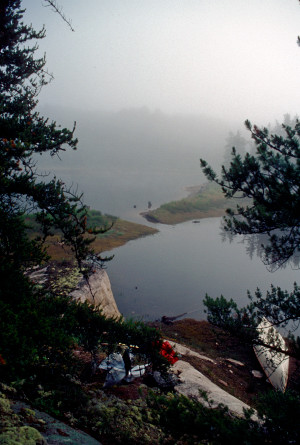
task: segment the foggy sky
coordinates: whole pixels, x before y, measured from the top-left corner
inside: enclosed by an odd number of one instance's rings
[[[247,118],[260,125],[282,119],[283,113],[294,115],[299,112],[300,94],[300,49],[296,43],[300,30],[300,6],[298,0],[81,0],[58,0],[67,17],[71,18],[75,32],[70,31],[66,24],[40,0],[24,0],[21,6],[27,9],[24,20],[33,23],[34,28],[46,24],[47,36],[39,45],[41,53],[46,52],[48,70],[54,74],[55,80],[43,90],[40,96],[40,105],[64,106],[91,110],[95,109],[115,111],[122,109],[147,106],[152,110],[158,109],[168,113],[201,113],[242,122]]]

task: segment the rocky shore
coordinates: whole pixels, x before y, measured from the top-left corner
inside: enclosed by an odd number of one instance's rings
[[[57,291],[69,295],[76,300],[82,302],[86,301],[92,304],[101,310],[104,315],[110,318],[120,319],[121,315],[119,311],[112,292],[111,285],[107,272],[103,269],[97,268],[93,272],[88,279],[81,274],[77,267],[70,263],[61,264],[51,263],[43,268],[39,268],[29,272],[29,275],[32,281],[53,291]]]
[[[254,408],[253,419],[257,419],[255,412],[256,396],[269,391],[270,387],[261,371],[251,345],[246,345],[238,339],[204,321],[198,321],[191,319],[183,319],[167,324],[160,322],[148,323],[160,331],[163,338],[167,339],[177,354],[178,360],[171,366],[170,370],[174,384],[174,393],[186,396],[191,400],[197,400],[213,409],[220,404],[226,406],[233,417],[244,417],[244,409]],[[11,425],[8,431],[12,436],[6,439],[20,440],[15,443],[57,444],[72,443],[76,444],[107,445],[111,437],[104,434],[96,437],[102,441],[94,439],[94,421],[100,418],[109,418],[109,428],[117,422],[119,430],[137,437],[149,432],[149,440],[143,443],[157,443],[162,431],[150,422],[141,424],[141,412],[146,413],[148,409],[145,398],[150,390],[147,378],[139,377],[130,383],[114,385],[108,388],[102,388],[106,377],[105,372],[97,367],[96,373],[88,380],[81,383],[83,389],[88,395],[90,400],[85,417],[81,419],[72,418],[72,413],[65,413],[66,419],[62,422],[26,404],[26,400],[19,401],[13,389],[0,385],[0,407],[1,421]],[[108,317],[119,318],[121,315],[117,307],[106,271],[100,269],[93,273],[88,281],[79,274],[77,270],[66,265],[63,271],[52,264],[42,269],[36,270],[30,275],[33,281],[51,287],[54,283],[77,300],[93,303]],[[79,360],[88,362],[91,358],[76,351]],[[299,383],[290,378],[289,384],[291,388]],[[101,353],[97,359],[99,365],[105,354]],[[85,432],[78,430],[74,425],[81,427]],[[140,425],[137,430],[133,429],[133,425]]]
[[[119,319],[121,315],[117,306],[114,296],[112,292],[111,285],[108,275],[106,271],[102,269],[98,269],[90,276],[88,280],[83,277],[79,281],[75,290],[69,294],[75,299],[82,302],[87,301],[100,309],[104,315],[110,318],[115,318]]]
[[[207,392],[209,396],[216,404],[223,403],[236,415],[242,415],[243,408],[250,407],[256,394],[269,389],[269,385],[265,380],[251,346],[243,344],[237,339],[212,326],[207,321],[198,321],[191,319],[182,319],[170,324],[158,322],[150,324],[160,330],[163,336],[169,340],[183,360],[179,360],[174,366],[173,373],[180,376],[179,383],[176,387],[176,391],[189,397],[199,396],[199,390]],[[64,267],[51,265],[43,269],[37,270],[31,274],[32,279],[48,287],[57,286],[76,300],[93,304],[106,316],[118,319],[122,316],[117,306],[111,287],[109,277],[106,271],[102,269],[95,270],[87,280],[79,273],[77,269],[68,265]]]

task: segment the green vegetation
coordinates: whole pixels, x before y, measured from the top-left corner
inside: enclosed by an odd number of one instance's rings
[[[158,230],[147,226],[123,220],[110,215],[101,215],[100,211],[90,210],[87,215],[87,224],[92,227],[109,227],[109,230],[99,234],[96,237],[93,244],[93,249],[97,252],[109,251],[126,243],[127,241],[154,234],[158,232]]]
[[[213,184],[206,184],[206,185],[199,187],[199,191],[193,193],[186,198],[168,203],[164,204],[157,209],[148,212],[144,214],[145,218],[153,222],[168,224],[175,224],[190,220],[218,216],[222,216],[225,214],[225,210],[228,206],[228,202],[224,197],[219,188]]]
[[[0,254],[0,368],[2,381],[13,384],[33,403],[58,415],[69,410],[74,402],[83,407],[86,398],[81,387],[82,375],[82,363],[76,359],[75,350],[79,347],[88,358],[87,366],[90,370],[96,353],[101,352],[108,353],[117,349],[119,344],[138,346],[146,361],[150,361],[153,367],[166,369],[166,362],[160,354],[160,335],[158,331],[138,322],[108,319],[93,305],[76,302],[57,286],[52,289],[33,283],[28,276],[29,271],[49,260],[49,243],[58,243],[77,261],[78,269],[87,280],[102,259],[92,248],[92,243],[108,230],[115,218],[102,216],[100,212],[89,211],[81,199],[60,180],[55,178],[46,183],[47,176],[39,175],[36,159],[37,154],[57,155],[68,148],[75,149],[78,141],[73,136],[75,128],[70,131],[43,117],[35,110],[38,94],[47,81],[44,58],[35,59],[36,45],[30,46],[32,42],[44,38],[45,30],[37,32],[31,27],[23,24],[20,0],[5,0],[1,2],[0,27]],[[121,230],[117,228],[116,233],[119,238]]]
[[[252,154],[247,153],[243,157],[232,150],[232,160],[228,169],[223,165],[221,178],[209,167],[205,161],[201,160],[203,170],[207,177],[221,188],[225,196],[229,198],[241,197],[249,199],[248,203],[239,202],[235,209],[228,209],[225,219],[225,229],[232,234],[267,234],[267,244],[262,246],[264,254],[263,259],[268,266],[275,269],[287,263],[293,256],[298,257],[300,250],[300,215],[299,211],[300,157],[300,123],[297,119],[291,120],[287,114],[279,134],[272,134],[270,129],[253,127],[249,121],[245,123],[252,136],[256,145],[256,153]],[[274,325],[289,328],[290,340],[289,355],[300,356],[300,339],[294,339],[292,335],[293,328],[298,325],[300,318],[300,308],[299,301],[300,289],[295,282],[293,292],[287,292],[278,287],[272,286],[264,297],[258,288],[254,296],[249,294],[250,304],[240,310],[232,300],[228,302],[222,297],[215,299],[207,296],[204,302],[208,310],[208,320],[217,325],[240,334],[251,342],[255,336],[255,327],[264,316]]]
[[[268,245],[264,246],[264,260],[267,265],[280,267],[294,255],[299,255],[300,235],[300,201],[299,194],[300,172],[300,121],[296,118],[292,120],[286,115],[286,120],[289,124],[283,123],[280,133],[272,133],[272,129],[254,127],[249,121],[244,122],[256,145],[256,152],[252,154],[248,153],[243,157],[232,148],[232,160],[229,167],[223,166],[220,179],[205,160],[201,160],[202,169],[207,178],[219,186],[226,198],[248,198],[247,203],[241,202],[232,209],[227,210],[228,217],[225,219],[227,230],[234,234],[266,234],[268,238]]]
[[[31,431],[33,438],[38,436],[37,431],[44,432],[45,427],[35,409],[46,410],[53,415],[66,421],[76,428],[82,428],[103,443],[123,444],[128,443],[135,445],[142,443],[150,445],[159,443],[163,445],[188,444],[225,444],[229,443],[249,445],[298,443],[299,439],[299,398],[295,392],[290,391],[285,395],[267,390],[268,386],[264,381],[253,378],[245,391],[244,379],[251,380],[251,370],[255,361],[253,350],[251,355],[251,348],[235,337],[202,321],[183,320],[168,326],[162,326],[165,335],[171,338],[175,335],[188,344],[192,343],[198,353],[209,344],[210,350],[205,353],[219,362],[215,364],[198,360],[198,366],[211,366],[210,378],[214,378],[225,380],[229,386],[224,389],[229,390],[231,383],[237,390],[237,395],[243,394],[246,402],[253,391],[261,395],[254,405],[261,417],[261,423],[257,423],[248,417],[236,418],[223,406],[215,408],[203,393],[206,404],[172,393],[163,393],[156,389],[152,390],[142,382],[118,386],[107,389],[102,388],[104,375],[87,376],[82,362],[78,361],[76,366],[82,370],[81,378],[74,379],[74,375],[61,375],[58,380],[56,373],[51,378],[47,373],[37,388],[34,380],[20,381],[14,385],[31,396],[35,407],[20,411],[19,417],[13,414],[11,406],[18,395],[17,390],[0,384],[0,416],[5,429],[0,441],[8,436],[25,432],[28,426],[33,427],[36,431]],[[225,361],[229,357],[242,360],[246,365],[238,370]],[[139,339],[139,326],[132,337],[133,342]],[[197,368],[197,364],[191,356],[182,358],[189,361]],[[55,387],[48,383],[55,379]],[[253,388],[253,379],[257,389]],[[129,329],[134,329],[134,322]],[[203,373],[209,373],[200,368]]]
[[[90,228],[85,236],[90,237],[89,230],[98,229],[102,229],[93,238],[93,242],[92,246],[93,250],[97,255],[119,247],[131,240],[146,236],[156,234],[158,230],[147,226],[123,220],[111,215],[103,214],[99,211],[95,210],[87,210],[87,227]],[[47,249],[48,254],[52,260],[59,261],[72,260],[73,254],[70,248],[62,244],[59,231],[56,229],[51,237],[47,239],[45,244]],[[35,215],[26,215],[25,221],[30,238],[41,236],[41,229],[40,224],[35,220]]]
[[[271,129],[253,127],[249,121],[245,123],[255,143],[256,152],[239,155],[233,146],[230,165],[222,166],[222,174],[220,178],[205,161],[201,160],[202,169],[207,177],[221,188],[226,198],[239,198],[239,202],[234,209],[228,209],[225,219],[225,229],[232,234],[267,234],[267,244],[262,246],[264,263],[272,269],[282,267],[295,256],[299,256],[300,246],[299,192],[300,176],[300,124],[298,119],[291,120],[286,114],[284,124],[274,134]],[[295,282],[292,293],[272,285],[270,290],[264,296],[258,288],[253,297],[248,291],[250,302],[245,308],[240,309],[232,299],[227,301],[222,295],[216,299],[206,295],[204,303],[207,308],[209,322],[235,335],[244,343],[252,347],[256,343],[261,344],[262,340],[258,338],[256,327],[264,316],[270,323],[277,327],[287,328],[289,332],[288,349],[286,353],[299,362],[300,354],[300,337],[294,338],[292,330],[299,326],[300,314],[300,288]],[[300,430],[296,420],[300,410],[299,382],[292,392],[283,393],[272,391],[268,394],[260,397],[258,404],[258,413],[264,420],[264,427],[267,434],[267,441],[271,443],[298,443],[300,435]],[[275,337],[269,340],[264,346],[280,350]],[[295,371],[299,380],[299,365]],[[248,199],[247,203],[241,202],[240,198]],[[270,346],[269,341],[277,346]]]

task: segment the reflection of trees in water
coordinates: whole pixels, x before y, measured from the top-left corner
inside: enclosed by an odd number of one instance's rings
[[[300,269],[300,259],[299,255],[293,255],[289,260],[282,264],[272,263],[271,264],[267,261],[265,253],[265,248],[268,244],[269,235],[265,234],[252,234],[250,235],[240,235],[238,242],[245,245],[245,250],[247,254],[252,260],[254,256],[259,257],[266,266],[269,271],[272,272],[277,271],[275,270],[286,268],[287,265],[295,269]],[[231,243],[236,239],[236,235],[230,232],[225,230],[223,221],[221,225],[220,232],[222,242],[228,241]]]

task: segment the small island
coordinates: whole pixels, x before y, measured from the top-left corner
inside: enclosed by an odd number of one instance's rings
[[[162,205],[156,209],[141,213],[149,222],[165,224],[176,224],[191,220],[198,220],[203,218],[223,216],[227,208],[230,207],[229,202],[224,196],[220,187],[212,183],[207,183],[199,186],[186,187],[186,191],[190,193],[187,197],[177,201],[173,201]]]

